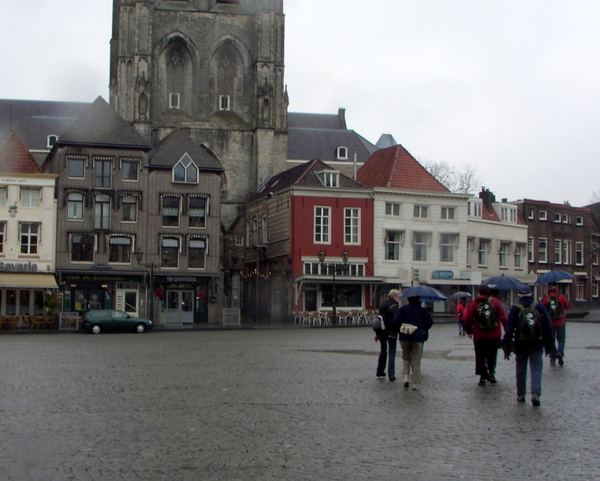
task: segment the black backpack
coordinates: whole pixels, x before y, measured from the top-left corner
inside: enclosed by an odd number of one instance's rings
[[[478,301],[477,313],[476,314],[476,319],[480,330],[485,331],[489,331],[494,329],[498,326],[498,322],[496,312],[494,307],[492,303],[492,296],[487,299]]]
[[[558,296],[547,296],[546,297],[548,301],[547,308],[549,315],[551,320],[557,320],[562,319],[564,313],[563,308]]]
[[[514,304],[520,309],[517,320],[517,333],[521,341],[537,341],[543,339],[543,333],[540,314],[536,308],[537,302],[530,306],[526,307],[519,303]]]

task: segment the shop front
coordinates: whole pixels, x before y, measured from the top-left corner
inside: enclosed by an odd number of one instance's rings
[[[214,288],[212,278],[189,276],[155,276],[155,289],[154,294],[161,298],[161,304],[165,322],[167,326],[182,325],[198,323],[208,323],[209,317],[209,304],[217,302],[216,295],[209,290]]]
[[[58,286],[53,274],[40,272],[36,264],[28,263],[0,263],[0,316],[35,316],[46,315],[45,299],[49,294],[57,292]]]

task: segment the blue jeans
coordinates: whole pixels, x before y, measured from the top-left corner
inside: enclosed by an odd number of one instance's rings
[[[554,331],[555,341],[556,339],[557,345],[556,352],[550,356],[550,359],[553,363],[557,358],[557,354],[564,356],[564,352],[566,335],[566,326],[565,324],[561,327],[553,327]]]
[[[393,378],[395,377],[395,362],[397,346],[397,338],[390,338],[382,331],[377,331],[377,335],[380,343],[380,350],[377,367],[377,375],[381,376],[385,375],[386,362],[388,367],[388,377]]]
[[[515,354],[516,358],[516,379],[517,395],[525,395],[526,391],[527,372],[528,362],[531,374],[530,389],[530,393],[541,395],[541,387],[543,364],[543,346],[538,344],[531,346],[519,346]]]

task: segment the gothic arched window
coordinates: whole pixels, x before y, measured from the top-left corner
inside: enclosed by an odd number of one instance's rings
[[[236,64],[232,55],[226,50],[220,55],[217,66],[217,93],[219,101],[218,109],[226,111],[232,110],[232,102],[234,95],[234,84],[237,73]]]
[[[173,182],[196,183],[198,182],[198,169],[186,152],[175,166],[173,170]]]

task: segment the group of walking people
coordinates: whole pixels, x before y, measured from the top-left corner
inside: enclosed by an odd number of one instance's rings
[[[475,353],[475,373],[479,378],[478,385],[497,384],[496,373],[498,349],[503,349],[505,359],[510,359],[511,354],[515,353],[517,402],[525,402],[528,367],[530,372],[530,393],[532,406],[541,406],[543,358],[544,353],[549,356],[551,365],[564,366],[565,330],[566,311],[572,307],[567,299],[559,293],[557,284],[549,284],[547,294],[539,302],[534,299],[531,288],[525,285],[517,290],[518,301],[506,312],[502,304],[486,284],[478,286],[478,296],[470,302],[465,296],[457,302],[456,315],[459,322],[459,335],[467,335],[473,340]],[[408,297],[408,304],[400,306],[400,291],[394,289],[389,292],[388,297],[380,306],[379,311],[383,321],[381,328],[374,331],[381,347],[379,355],[376,374],[378,378],[386,378],[386,364],[389,381],[395,381],[395,367],[396,345],[398,338],[402,352],[404,387],[410,387],[412,373],[412,390],[418,390],[421,377],[421,362],[424,343],[433,324],[432,316],[421,304],[420,297]]]

